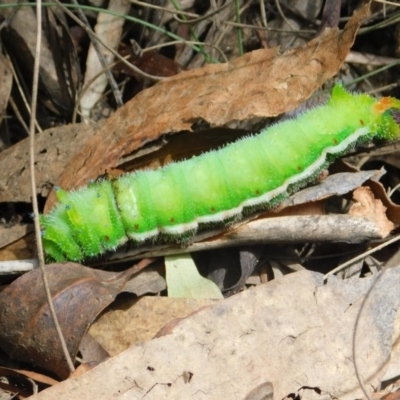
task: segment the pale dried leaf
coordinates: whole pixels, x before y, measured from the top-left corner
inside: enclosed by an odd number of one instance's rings
[[[112,355],[116,355],[134,345],[143,343],[152,339],[160,330],[166,324],[177,318],[184,318],[199,309],[208,305],[215,304],[216,300],[204,299],[173,299],[165,297],[156,297],[144,296],[138,299],[122,297],[117,299],[107,311],[99,317],[89,329],[90,335],[94,338]]]
[[[115,51],[121,39],[122,29],[126,19],[110,14],[111,13],[123,14],[129,14],[130,2],[123,0],[114,0],[109,2],[108,7],[108,13],[99,13],[96,25],[94,30],[100,40],[105,43]],[[90,85],[81,98],[80,104],[83,117],[90,116],[92,108],[101,98],[108,82],[105,74],[103,73]],[[91,42],[86,63],[86,71],[84,81],[84,86],[86,85],[104,69],[101,64],[96,49]],[[114,54],[105,48],[99,43],[100,49],[107,67],[114,61]]]
[[[323,182],[316,186],[312,186],[302,190],[283,202],[282,206],[286,207],[304,204],[329,197],[335,195],[339,196],[348,193],[362,185],[366,181],[370,179],[378,179],[383,175],[382,171],[376,170],[372,170],[368,171],[360,171],[352,173],[346,173],[346,172],[334,174],[327,177]]]
[[[107,399],[111,398],[128,399],[187,399],[195,397],[199,399],[242,399],[253,389],[266,381],[273,383],[275,399],[280,399],[291,393],[295,393],[303,386],[321,388],[320,400],[338,398],[345,400],[363,397],[355,373],[352,353],[354,328],[364,297],[371,285],[376,283],[362,311],[355,340],[356,361],[360,375],[370,393],[378,386],[387,368],[391,350],[394,320],[399,306],[400,268],[388,270],[377,283],[374,277],[356,281],[343,281],[333,278],[328,285],[323,285],[321,274],[305,271],[292,274],[244,292],[204,309],[180,322],[168,335],[132,348],[105,362],[77,379],[66,381],[33,397],[33,400],[68,399],[73,389],[75,397],[82,399]],[[307,400],[315,398],[314,391],[307,390],[302,393],[302,399]],[[192,378],[189,383],[183,377],[185,371],[190,371]]]
[[[370,188],[366,187],[361,187],[354,191],[353,197],[356,202],[349,211],[349,215],[359,216],[363,216],[368,218],[375,222],[376,226],[378,227],[383,237],[387,236],[395,227],[393,223],[389,221],[386,215],[386,207],[383,205],[381,200],[375,198],[373,193]]]

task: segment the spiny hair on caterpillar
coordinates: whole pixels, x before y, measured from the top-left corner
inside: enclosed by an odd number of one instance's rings
[[[68,192],[61,190],[56,191],[59,203],[49,214],[41,216],[44,247],[49,260],[61,261],[70,260],[77,261],[115,249],[130,238],[136,245],[148,241],[164,240],[184,244],[200,229],[206,229],[213,225],[229,226],[231,220],[237,220],[253,212],[277,207],[283,200],[309,183],[315,182],[328,165],[360,144],[369,142],[373,139],[393,140],[400,137],[399,126],[387,110],[400,107],[400,101],[392,98],[375,99],[365,94],[352,94],[345,91],[342,86],[336,85],[329,100],[323,105],[304,112],[296,118],[273,124],[256,135],[249,135],[223,147],[155,170],[143,170],[114,179],[97,181],[80,190]]]

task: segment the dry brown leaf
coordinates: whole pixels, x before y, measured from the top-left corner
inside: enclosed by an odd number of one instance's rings
[[[263,383],[262,383],[252,390],[246,396],[244,400],[273,400],[273,386],[271,382],[267,381]]]
[[[353,197],[356,202],[357,203],[353,204],[349,211],[349,215],[360,216],[364,216],[372,220],[378,226],[381,233],[384,238],[394,229],[394,224],[387,219],[386,213],[386,209],[380,200],[375,198],[373,193],[371,189],[367,187],[360,187],[353,192]]]
[[[185,68],[172,59],[167,57],[160,53],[155,51],[148,51],[139,55],[138,55],[133,51],[132,46],[128,46],[121,42],[118,49],[119,53],[123,58],[129,56],[128,61],[144,72],[153,76],[168,77],[177,74],[185,69]],[[113,73],[122,74],[135,77],[136,80],[142,81],[146,78],[136,71],[127,67],[124,63],[118,62],[113,69]]]
[[[278,48],[257,50],[243,56],[228,64],[208,65],[203,68],[187,71],[158,83],[152,87],[143,91],[113,115],[74,159],[59,180],[59,185],[66,190],[81,186],[104,172],[116,167],[122,158],[145,144],[153,141],[164,134],[182,131],[190,131],[196,122],[206,122],[212,126],[218,126],[255,117],[275,116],[296,107],[307,98],[329,78],[337,73],[351,47],[362,20],[367,16],[369,9],[369,2],[351,16],[342,33],[335,29],[326,29],[320,37],[310,41],[307,45],[279,54]],[[54,190],[49,197],[46,206],[48,211],[55,202]]]
[[[0,348],[12,358],[17,360],[34,364],[54,373],[63,379],[69,376],[69,370],[52,319],[45,294],[40,269],[35,269],[23,275],[3,290],[0,294]],[[53,264],[46,267],[49,282],[54,304],[71,358],[74,360],[83,337],[92,321],[105,307],[109,305],[122,290],[127,280],[147,263],[133,267],[118,275],[111,272],[94,270],[77,264],[68,263],[66,264]]]
[[[1,247],[0,252],[0,260],[5,261],[14,260],[18,260],[31,259],[36,257],[37,252],[35,234],[32,226],[25,230],[23,225],[21,229],[17,229],[9,228],[13,235],[15,234],[19,236],[10,243]],[[7,227],[0,230],[3,231],[7,231]]]
[[[374,176],[363,184],[370,188],[374,195],[376,199],[379,199],[386,208],[386,214],[388,219],[396,225],[400,225],[400,205],[393,203],[390,198],[385,188],[379,180],[381,176],[386,172],[382,168],[380,174]],[[349,172],[354,173],[359,171],[358,169],[342,160],[334,163],[332,166],[335,172]],[[383,152],[385,150],[381,149],[379,150]],[[393,148],[393,145],[389,146]]]
[[[87,364],[98,363],[111,356],[89,333],[86,333],[82,339],[79,347],[79,351],[81,360],[81,367],[83,363]]]
[[[0,226],[0,249],[16,241],[27,234],[33,231],[33,225],[20,224],[16,224],[10,227]]]
[[[216,300],[194,299],[172,299],[165,297],[153,297],[145,296],[138,299],[132,299],[130,300],[122,298],[116,301],[108,311],[99,317],[89,330],[90,335],[94,338],[112,355],[118,354],[135,344],[143,343],[153,338],[165,324],[176,318],[182,318],[187,316],[196,310],[206,305],[214,304]]]
[[[38,193],[45,197],[56,182],[60,174],[64,170],[71,160],[76,154],[77,150],[83,147],[87,141],[95,132],[96,126],[89,126],[82,124],[74,124],[49,129],[40,134],[36,135],[35,143],[36,185]],[[26,138],[15,145],[0,153],[0,202],[29,202],[32,195],[30,181],[29,156],[29,138]]]
[[[389,197],[387,192],[384,186],[379,182],[373,180],[368,183],[368,185],[371,189],[376,197],[376,198],[380,199],[387,210],[386,213],[389,219],[395,224],[400,225],[400,205],[393,203]]]

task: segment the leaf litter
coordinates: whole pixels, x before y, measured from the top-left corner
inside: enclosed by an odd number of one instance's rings
[[[280,398],[305,386],[320,388],[325,395],[344,398],[362,395],[352,369],[351,332],[362,296],[371,279],[344,284],[338,281],[336,286],[322,286],[321,275],[303,271],[240,294],[185,319],[171,328],[168,335],[133,348],[73,381],[67,381],[57,387],[32,398],[62,397],[78,389],[80,398],[93,398],[93,388],[96,383],[104,390],[104,397],[122,393],[130,398],[180,398],[205,393],[207,398],[243,398],[258,387],[270,388],[269,381],[274,382],[274,395]],[[280,55],[274,50],[253,52],[228,65],[206,67],[163,82],[144,92],[116,113],[75,158],[60,181],[65,189],[79,186],[109,169],[115,168],[128,155],[145,144],[154,141],[162,135],[192,129],[195,122],[206,121],[210,126],[275,115],[294,107],[309,97],[322,82],[336,73],[351,45],[363,15],[360,11],[348,24],[343,34],[330,30],[304,47]],[[376,387],[382,378],[390,350],[394,312],[399,306],[391,296],[387,303],[383,296],[372,306],[366,306],[361,338],[356,338],[356,345],[367,351],[360,357],[361,373],[369,379],[369,391]],[[258,75],[261,71],[276,72],[261,82],[250,79],[249,92],[257,90],[250,99],[243,93],[243,104],[237,96],[239,87],[233,84]],[[381,279],[380,293],[395,293],[399,286],[397,269],[392,269],[389,280]],[[78,332],[85,331],[102,307],[98,306],[79,326]],[[303,65],[303,76],[289,76],[279,80],[288,70],[283,68],[285,61],[296,72]],[[174,108],[189,104],[179,116],[167,106],[172,105],[175,100]],[[338,63],[331,63],[332,54],[339,54]],[[119,287],[104,297],[112,297],[120,291]],[[52,370],[66,377],[66,372],[56,368]],[[27,291],[28,286],[18,288],[22,294]],[[72,353],[77,354],[75,339]],[[152,119],[153,126],[148,125],[147,118]],[[266,99],[265,92],[274,94]],[[105,375],[111,379],[104,383]],[[222,83],[222,91],[216,85]],[[16,313],[23,314],[21,307]],[[197,88],[193,92],[186,88]],[[93,293],[100,293],[97,287]],[[232,101],[232,108],[227,107]]]
[[[243,292],[203,309],[178,323],[164,336],[130,348],[74,380],[68,380],[33,397],[40,400],[69,398],[71,391],[81,399],[93,398],[93,388],[101,386],[102,390],[95,393],[98,399],[120,398],[141,399],[179,399],[195,397],[201,399],[242,399],[257,386],[266,382],[273,382],[274,398],[279,399],[299,391],[302,387],[317,388],[322,392],[318,398],[308,391],[302,392],[302,399],[346,399],[362,398],[363,394],[354,372],[353,344],[355,348],[356,365],[370,395],[380,383],[389,367],[393,338],[399,338],[398,324],[394,332],[394,319],[398,320],[400,268],[392,268],[381,275],[378,281],[375,276],[355,281],[345,281],[333,278],[324,286],[322,274],[306,271],[293,273]],[[182,376],[185,370],[194,374],[189,384],[185,383]],[[362,309],[354,342],[353,335],[355,324],[362,305]],[[371,285],[375,285],[364,305],[363,301]],[[391,374],[399,374],[398,369]]]
[[[53,322],[43,287],[40,270],[36,269],[23,275],[8,286],[0,294],[0,348],[9,354],[11,358],[30,363],[51,372],[64,379],[69,376],[69,371]],[[51,289],[53,300],[60,323],[67,342],[68,350],[74,360],[76,356],[81,342],[89,326],[95,318],[104,308],[108,306],[123,289],[128,279],[142,268],[148,265],[150,261],[146,261],[119,274],[87,268],[75,263],[53,264],[46,268]]]
[[[277,48],[259,50],[248,53],[228,64],[208,65],[202,68],[183,72],[140,93],[108,119],[103,127],[98,128],[94,136],[79,136],[82,141],[78,143],[62,127],[59,135],[52,130],[42,136],[43,143],[37,146],[38,191],[46,196],[50,187],[55,186],[70,189],[84,185],[106,172],[110,172],[135,151],[168,135],[183,131],[190,131],[197,122],[205,122],[211,126],[227,126],[234,123],[279,115],[294,108],[311,96],[320,85],[339,70],[353,42],[358,28],[367,11],[366,6],[351,18],[342,33],[334,28],[326,30],[322,35],[303,46],[280,54]],[[2,180],[7,184],[0,186],[0,198],[4,201],[29,201],[28,167],[21,167],[20,157],[27,160],[28,144],[27,139],[0,156],[0,165],[4,164]],[[45,211],[53,207],[55,198],[52,190],[46,202]],[[48,140],[47,135],[54,136],[55,144]],[[70,148],[72,152],[58,150]],[[59,179],[59,171],[64,171]]]

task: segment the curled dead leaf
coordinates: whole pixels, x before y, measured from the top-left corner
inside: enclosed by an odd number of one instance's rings
[[[50,312],[45,294],[40,269],[35,269],[25,274],[16,280],[0,293],[0,348],[12,358],[18,360],[33,364],[52,372],[62,378],[67,378],[69,374],[69,369],[58,338]],[[131,268],[120,274],[96,270],[72,263],[48,265],[46,268],[54,305],[66,342],[71,358],[75,359],[81,340],[92,322],[101,311],[110,304],[123,289],[126,282],[131,276],[151,261],[147,261]]]
[[[360,216],[365,216],[371,220],[375,221],[376,226],[378,226],[381,233],[383,237],[387,236],[394,228],[394,224],[386,218],[386,207],[383,205],[381,200],[375,198],[373,193],[371,189],[367,187],[361,187],[354,191],[353,197],[356,202],[349,211],[349,215]]]

